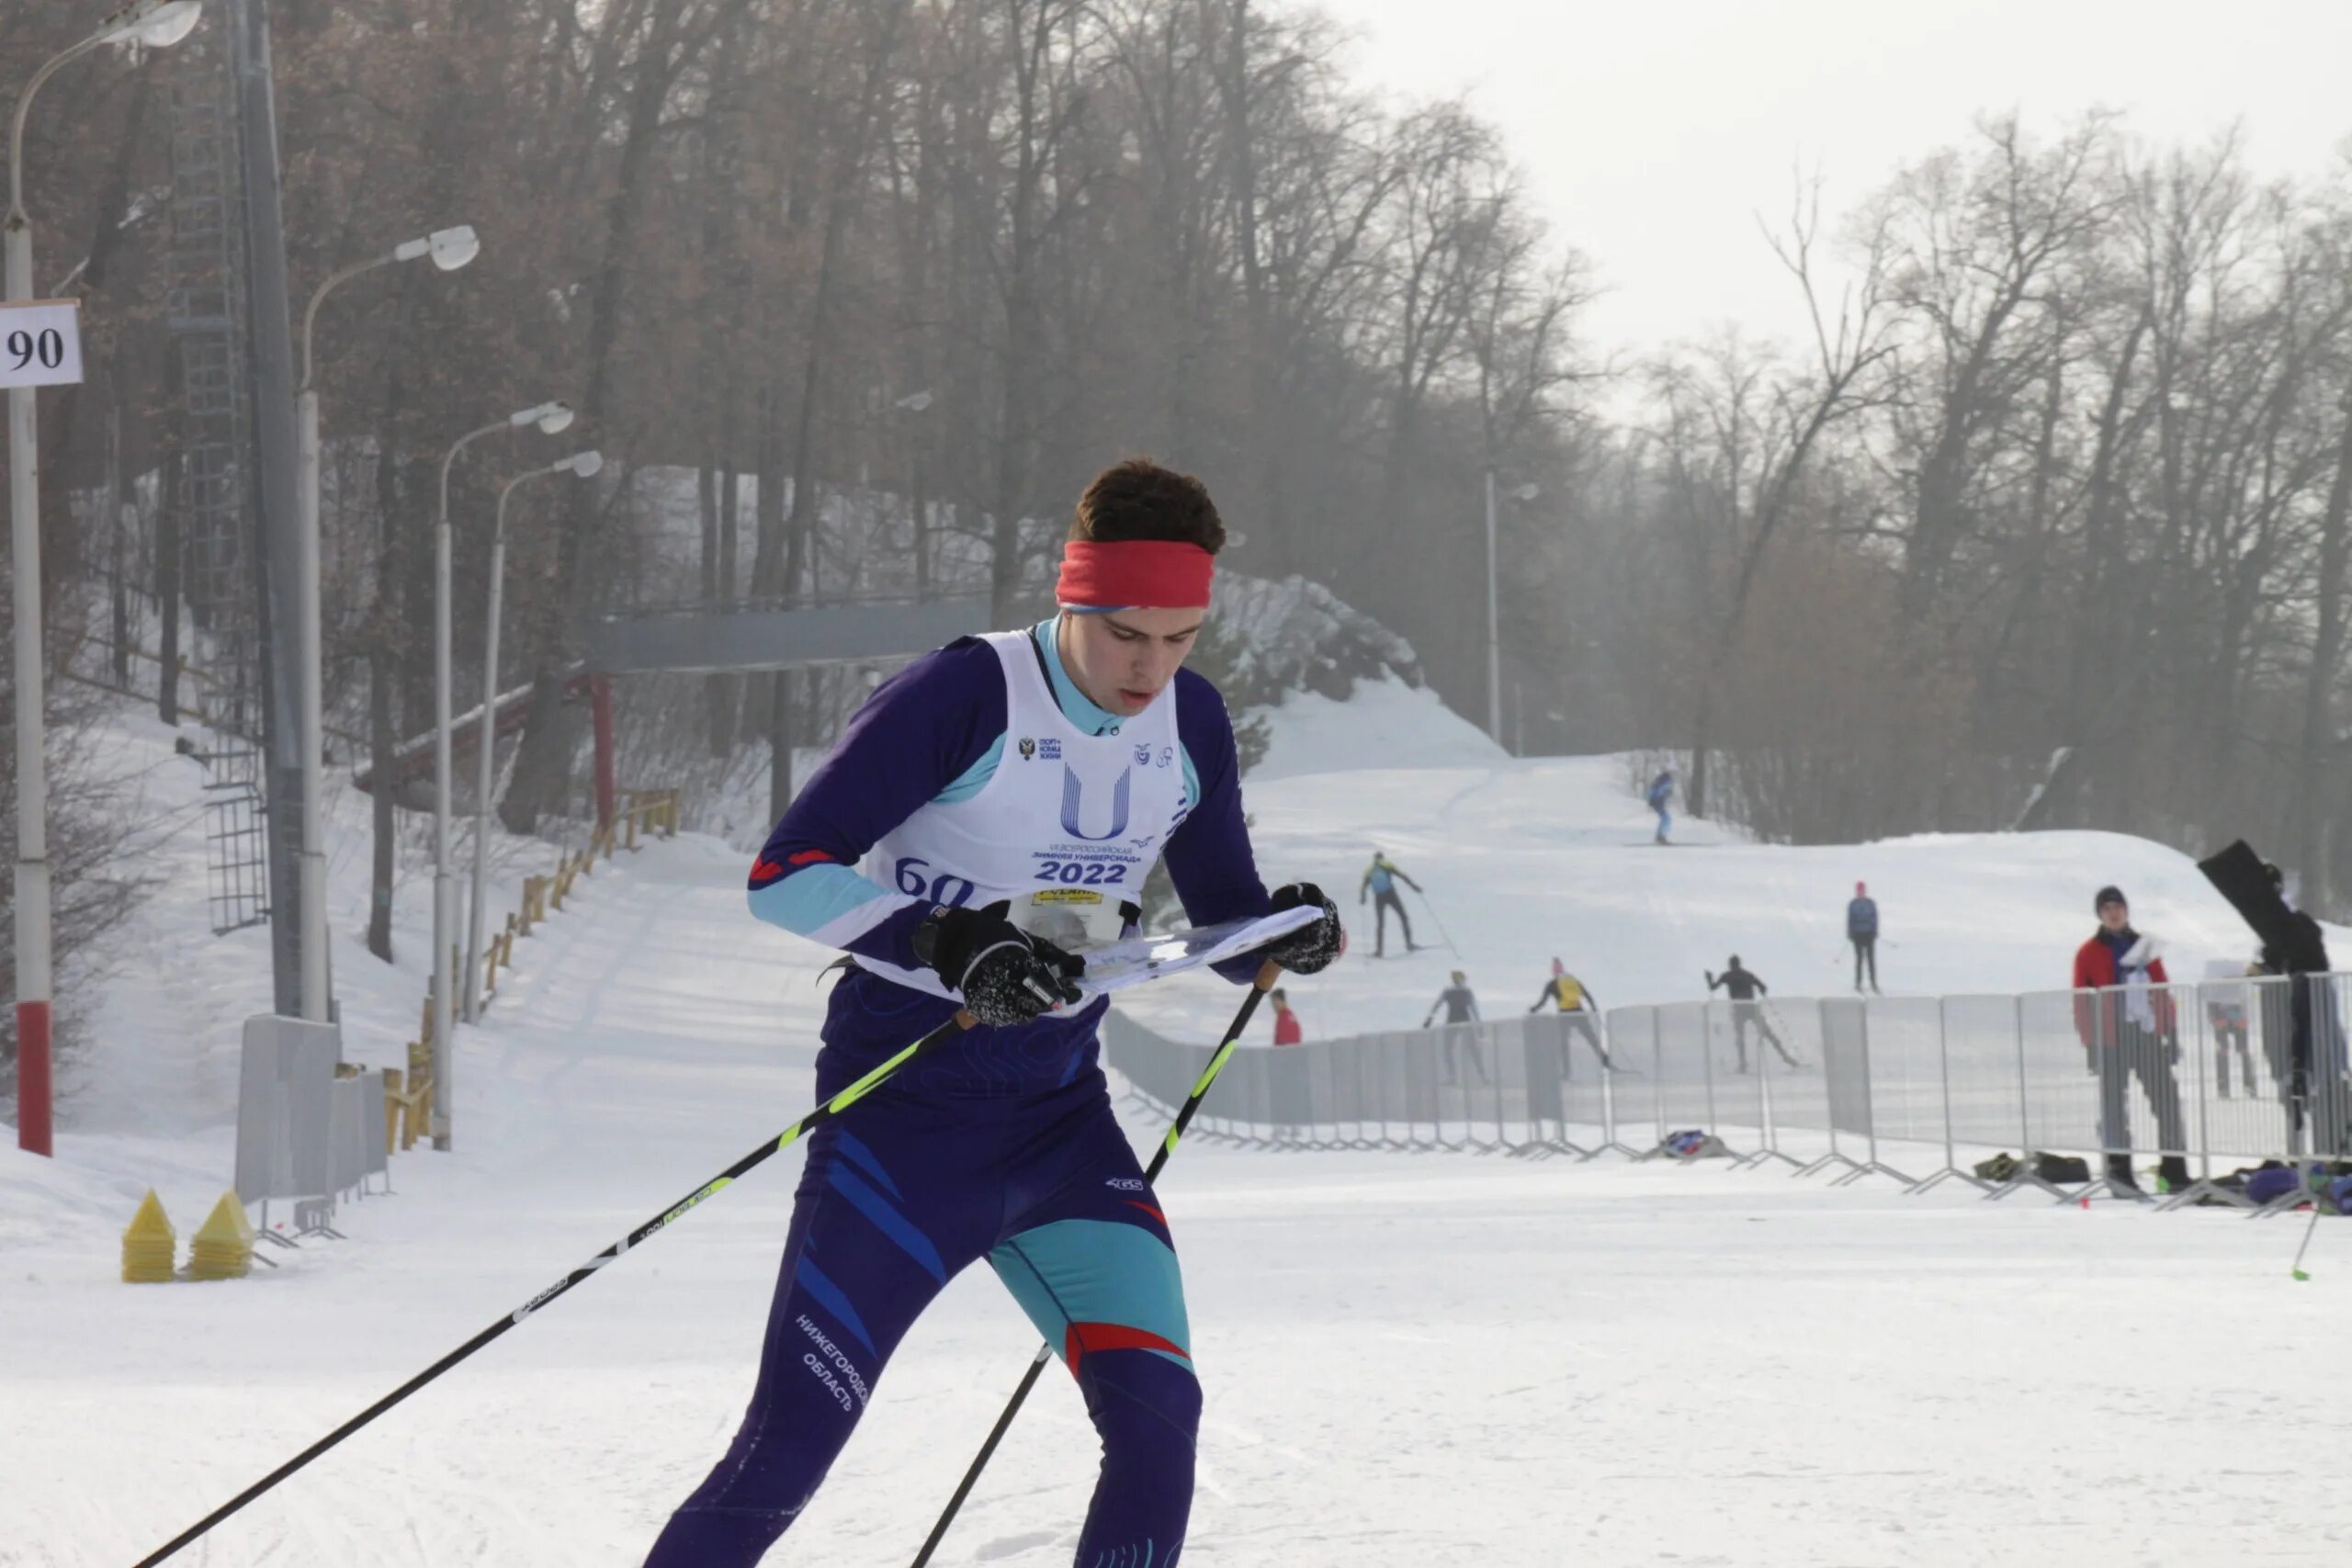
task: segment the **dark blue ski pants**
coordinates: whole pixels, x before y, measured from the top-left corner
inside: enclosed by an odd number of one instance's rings
[[[1076,1568],[1170,1568],[1185,1539],[1200,1407],[1179,1269],[1167,1224],[1115,1120],[1090,1048],[1083,1069],[1057,1087],[958,1096],[934,1074],[919,1089],[886,1083],[813,1135],[798,1188],[750,1406],[728,1452],[667,1524],[646,1568],[750,1568],[809,1502],[868,1403],[885,1363],[916,1318],[958,1271],[984,1257],[1073,1374],[1103,1447],[1101,1475],[1079,1544]],[[839,1036],[867,1028],[835,998],[820,1092],[842,1088],[869,1052]],[[938,1432],[938,1440],[958,1446],[982,1434]]]

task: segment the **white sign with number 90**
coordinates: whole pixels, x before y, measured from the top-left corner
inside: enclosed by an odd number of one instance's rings
[[[68,299],[0,304],[0,388],[78,384],[84,379],[82,350],[78,328],[79,301]]]

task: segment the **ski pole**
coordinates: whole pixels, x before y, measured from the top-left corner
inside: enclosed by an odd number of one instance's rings
[[[322,1438],[133,1566],[142,1568],[162,1562],[321,1455],[603,1269],[804,1135],[828,1122],[936,1043],[977,1024],[968,1011],[959,1010],[954,1017],[887,1060],[661,1214],[644,1224]]]
[[[2310,1277],[2303,1269],[2302,1263],[2321,1213],[2321,1201],[2324,1194],[2314,1193],[2312,1197],[2312,1214],[2299,1249],[2291,1269],[2291,1277],[2298,1281],[2307,1281]]]
[[[1459,949],[1453,942],[1435,907],[1425,892],[1417,888],[1433,923],[1438,927],[1442,940],[1457,959],[1462,956]]]
[[[1250,991],[1225,1034],[1224,1043],[1213,1055],[1144,1174],[1148,1184],[1156,1179],[1175,1150],[1205,1096],[1224,1068],[1263,996],[1272,989],[1282,970],[1276,963],[1270,959],[1261,964]],[[1041,1345],[1013,1393],[916,1556],[911,1568],[925,1568],[984,1469],[1053,1356],[1050,1343]]]

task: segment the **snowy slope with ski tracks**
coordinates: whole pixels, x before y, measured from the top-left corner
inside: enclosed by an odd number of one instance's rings
[[[2324,1229],[2309,1285],[2287,1280],[2292,1230],[2208,1213],[2166,1216],[1826,1188],[1776,1175],[1452,1156],[1245,1153],[1192,1144],[1160,1186],[1184,1256],[1206,1404],[1193,1568],[1422,1568],[1429,1564],[1872,1564],[2313,1562],[2352,1545],[2352,1502],[2306,1461],[2337,1441],[2351,1262]],[[115,1237],[144,1184],[158,1183],[185,1236],[227,1177],[227,1139],[214,1109],[176,1127],[164,1106],[133,1123],[98,1083],[51,1162],[0,1156],[0,1564],[49,1568],[127,1562],[757,1143],[807,1106],[821,953],[747,919],[740,853],[692,838],[603,867],[535,938],[486,1025],[463,1036],[455,1153],[399,1157],[395,1196],[345,1209],[348,1242],[307,1247],[277,1273],[235,1284],[130,1288],[115,1281]],[[1759,849],[1690,824],[1690,849],[1656,851],[1617,761],[1463,765],[1268,778],[1249,790],[1269,871],[1346,889],[1376,843],[1424,882],[1493,1010],[1526,1006],[1556,951],[1612,1001],[1684,995],[1732,949],[1787,993],[1836,981],[1837,912],[1856,875],[1870,878],[1887,912],[1889,989],[2047,984],[2089,924],[2089,888],[2114,879],[2185,953],[2237,952],[2244,941],[2171,852],[2106,835],[1906,841],[1841,851]],[[727,1441],[746,1395],[798,1160],[788,1154],[702,1208],[228,1523],[185,1562],[223,1564],[629,1565]],[[771,1561],[858,1568],[904,1564],[1035,1348],[1027,1325],[984,1269],[959,1278],[903,1348],[827,1486]],[[1065,1564],[1091,1484],[1095,1440],[1066,1378],[1048,1376],[938,1560],[944,1564]],[[1312,1033],[1414,1021],[1454,960],[1442,950],[1293,982]],[[216,976],[181,998],[203,1019],[128,1013],[92,1071],[152,1075],[258,1003]],[[1194,976],[1146,993],[1156,1024],[1206,1040],[1233,1007],[1231,991]]]

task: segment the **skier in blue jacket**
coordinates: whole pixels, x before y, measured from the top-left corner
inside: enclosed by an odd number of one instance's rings
[[[1360,883],[1359,904],[1362,908],[1368,895],[1375,900],[1375,957],[1385,956],[1385,919],[1391,909],[1396,915],[1408,953],[1420,949],[1412,938],[1409,919],[1396,885],[1399,880],[1419,893],[1423,889],[1381,852],[1376,851]]]
[[[1657,816],[1656,843],[1666,844],[1673,823],[1669,807],[1675,787],[1675,769],[1668,764],[1652,781],[1645,796],[1647,804]]]
[[[1306,975],[1329,965],[1345,942],[1336,906],[1310,883],[1265,892],[1248,840],[1230,721],[1216,689],[1182,666],[1203,620],[1224,527],[1199,481],[1135,459],[1098,476],[1080,502],[1057,585],[1061,614],[1033,627],[960,641],[915,661],[873,694],[775,829],[749,877],[755,916],[850,954],[828,1003],[817,1091],[828,1098],[964,1008],[978,1021],[824,1125],[809,1141],[749,1408],[726,1454],[668,1521],[647,1568],[751,1568],[807,1506],[856,1423],[893,1348],[953,1275],[985,1258],[1072,1373],[1102,1444],[1102,1472],[1076,1551],[1076,1563],[1174,1563],[1186,1536],[1201,1400],[1171,1231],[1113,1113],[1096,1057],[1102,1001],[1080,1004],[1080,952],[1129,931],[1145,878],[1163,854],[1187,917],[1199,925],[1306,906],[1322,919],[1226,969],[1245,982],[1263,957]]]

